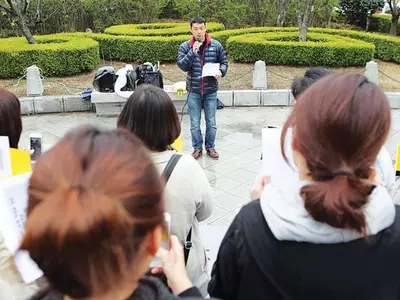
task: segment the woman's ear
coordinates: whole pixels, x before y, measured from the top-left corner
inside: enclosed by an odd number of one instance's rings
[[[155,228],[148,234],[146,251],[149,256],[155,256],[161,244],[162,233],[162,229],[161,226],[158,226]]]

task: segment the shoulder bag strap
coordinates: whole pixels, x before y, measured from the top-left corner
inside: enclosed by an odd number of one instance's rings
[[[165,180],[167,183],[176,165],[180,159],[182,155],[177,154],[173,154],[173,155],[168,162],[165,168],[162,173],[162,175],[165,179]]]

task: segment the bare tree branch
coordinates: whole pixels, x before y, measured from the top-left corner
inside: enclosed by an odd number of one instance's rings
[[[26,15],[29,7],[30,1],[31,0],[24,0],[25,4],[24,2],[23,14]]]

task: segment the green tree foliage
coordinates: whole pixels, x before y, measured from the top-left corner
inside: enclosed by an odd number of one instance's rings
[[[340,0],[340,8],[343,14],[346,16],[348,23],[359,26],[364,28],[366,27],[368,14],[378,9],[381,9],[384,5],[384,0]]]

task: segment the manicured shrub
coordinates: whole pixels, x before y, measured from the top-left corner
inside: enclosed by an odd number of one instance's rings
[[[380,33],[390,34],[391,22],[391,15],[379,14],[374,14],[370,16],[369,17],[370,24],[369,27],[369,31],[382,32]],[[400,33],[400,22],[397,27],[397,32],[399,36]]]
[[[310,28],[309,33],[322,33],[332,35],[336,35],[355,39],[374,44],[375,46],[375,52],[374,57],[386,61],[400,63],[400,38],[385,35],[349,30],[343,30],[324,28]],[[227,41],[230,37],[252,33],[271,32],[298,32],[298,29],[294,27],[287,27],[283,28],[275,27],[254,27],[250,28],[246,28],[233,30],[229,30],[213,33],[212,36],[221,42],[225,47]]]
[[[25,69],[34,63],[42,69],[45,76],[63,76],[77,74],[95,69],[101,59],[116,60],[138,63],[164,61],[176,61],[179,45],[192,37],[188,34],[180,34],[178,25],[172,29],[157,29],[161,30],[172,30],[173,34],[161,36],[96,34],[92,33],[67,33],[36,37],[39,43],[35,45],[29,45],[24,38],[16,38],[0,39],[0,60],[2,64],[0,71],[0,78],[14,78],[22,76]],[[342,30],[322,28],[309,28],[308,42],[302,43],[297,42],[298,29],[294,27],[256,27],[231,30],[224,30],[211,32],[211,36],[219,41],[227,48],[230,59],[245,62],[253,62],[260,59],[264,60],[269,64],[296,65],[318,65],[335,67],[354,66],[362,65],[374,58],[400,63],[400,39],[386,35],[346,30]],[[155,24],[146,24],[137,29],[138,34],[154,34],[154,28]],[[183,26],[188,30],[188,23],[179,23]],[[145,29],[146,26],[153,29]]]
[[[78,74],[87,71],[93,70],[99,63],[99,44],[92,39],[58,35],[50,35],[46,36],[37,36],[36,39],[39,44],[29,45],[25,38],[12,38],[0,39],[0,59],[1,63],[0,74],[0,78],[13,78],[22,76],[26,68],[35,64],[42,70],[45,76],[62,76]]]
[[[182,22],[178,23],[163,23],[141,24],[129,24],[113,26],[105,29],[106,34],[118,35],[139,36],[168,36],[183,35],[190,34],[190,24],[186,22]],[[207,31],[210,32],[220,31],[225,29],[224,24],[209,22],[211,23],[207,23]]]
[[[242,35],[229,38],[227,42],[227,49],[231,59],[243,62],[253,62],[259,60],[264,60],[267,64],[284,65],[328,66],[333,67],[355,66],[362,65],[369,61],[373,58],[375,47],[372,43],[368,43],[348,38],[324,34],[310,33],[308,36],[309,41],[302,43],[298,42],[298,34],[295,32],[270,32],[268,33],[261,33]]]

